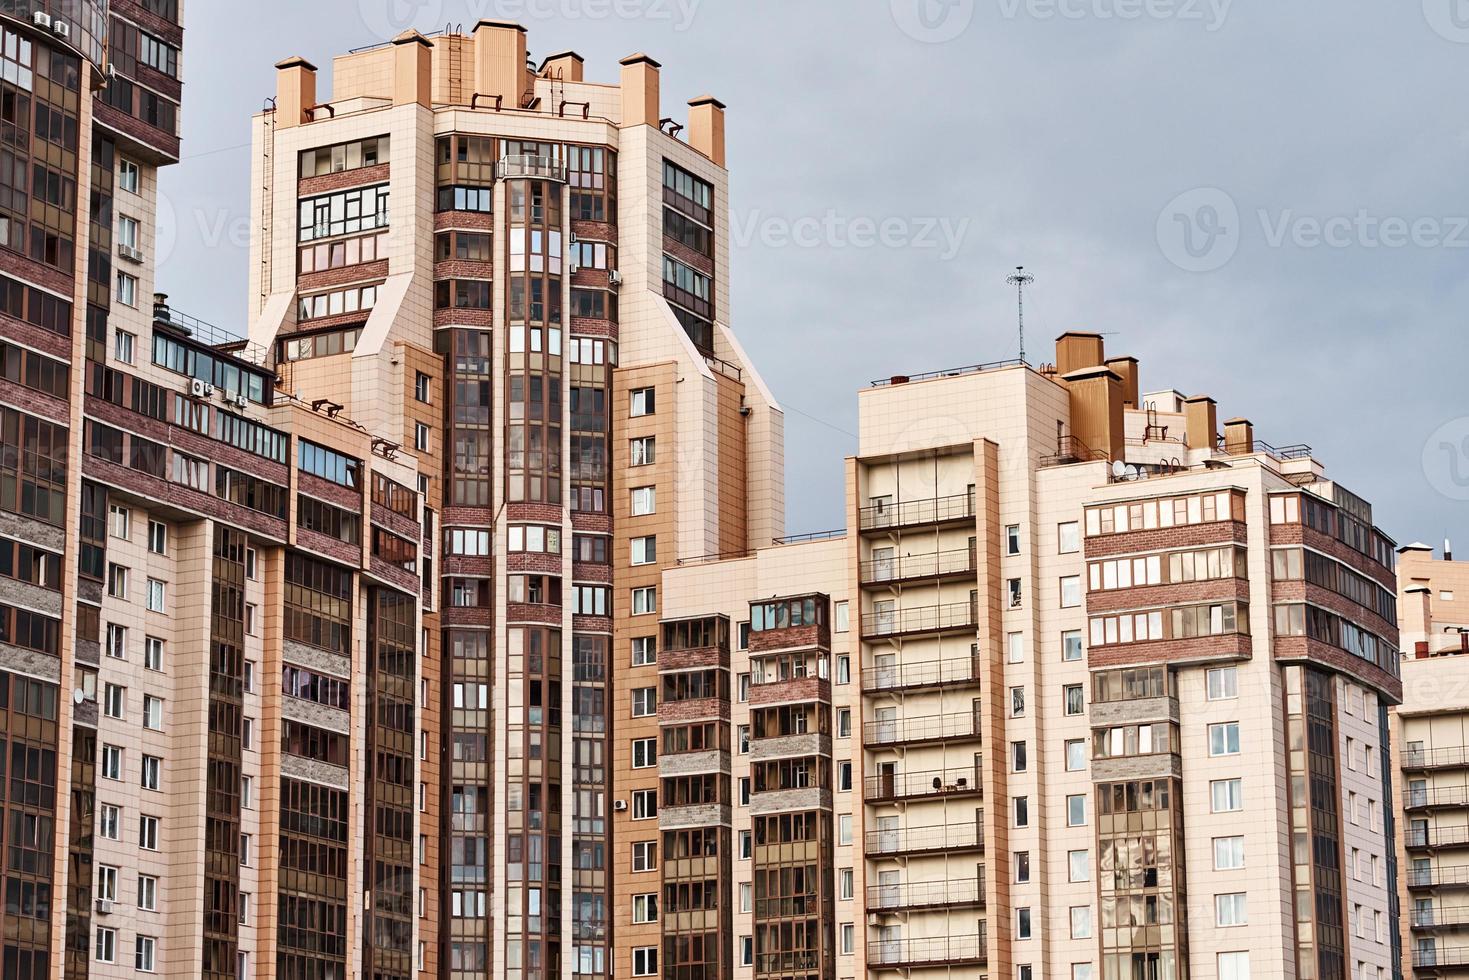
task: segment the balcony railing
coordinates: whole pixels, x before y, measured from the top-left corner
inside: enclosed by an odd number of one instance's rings
[[[1446,767],[1469,768],[1469,746],[1453,746],[1436,749],[1408,748],[1402,752],[1402,767],[1406,769],[1421,769]]]
[[[1405,845],[1410,848],[1428,848],[1469,846],[1469,827],[1459,826],[1460,827],[1408,828],[1405,834]]]
[[[877,692],[909,688],[975,684],[979,682],[981,663],[977,657],[967,657],[948,660],[878,666],[863,669],[861,680],[864,692]]]
[[[869,911],[887,911],[944,906],[955,907],[981,907],[985,901],[984,877],[967,879],[930,881],[916,883],[871,885],[867,887],[866,906]]]
[[[1413,953],[1413,965],[1415,969],[1431,969],[1469,965],[1469,946],[1452,946],[1454,947],[1425,948],[1415,949]]]
[[[937,825],[886,830],[868,831],[865,836],[866,851],[870,855],[898,855],[929,851],[951,851],[983,849],[984,843],[978,817],[974,823],[951,825]]]
[[[554,157],[531,154],[509,154],[501,159],[498,167],[500,179],[513,178],[542,178],[562,181],[566,181],[566,166]]]
[[[1469,886],[1469,867],[1451,867],[1445,868],[1411,869],[1407,870],[1407,884],[1409,888],[1421,888],[1445,886]]]
[[[1411,915],[1411,927],[1417,929],[1456,928],[1469,925],[1469,906],[1442,906],[1435,908],[1413,911]]]
[[[901,609],[865,614],[862,618],[862,630],[864,637],[880,637],[911,633],[972,629],[977,623],[977,606],[972,601]]]
[[[979,766],[977,761],[975,766],[901,773],[879,773],[864,778],[864,798],[869,802],[974,795],[982,792]]]
[[[948,739],[971,739],[980,737],[981,726],[979,713],[972,711],[941,715],[933,715],[908,718],[880,720],[865,722],[863,727],[864,743],[869,746],[893,745],[908,742],[938,741]]]
[[[1434,786],[1414,789],[1410,787],[1405,797],[1405,808],[1416,809],[1438,807],[1452,807],[1469,806],[1469,786]]]
[[[907,967],[934,964],[949,964],[966,966],[983,965],[987,962],[986,944],[983,935],[965,936],[937,937],[903,940],[881,940],[869,942],[867,946],[867,962],[870,967]]]
[[[909,555],[874,558],[860,563],[861,580],[863,584],[878,584],[918,578],[929,578],[973,572],[975,568],[975,554],[969,548]]]
[[[1042,457],[1039,464],[1042,468],[1084,462],[1107,461],[1111,458],[1107,452],[1091,448],[1076,436],[1063,436],[1058,441],[1056,452]]]
[[[859,509],[859,526],[862,531],[879,530],[964,520],[973,518],[975,513],[973,493],[872,505]]]

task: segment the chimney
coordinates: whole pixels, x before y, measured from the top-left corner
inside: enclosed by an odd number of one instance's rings
[[[1444,557],[1444,561],[1450,562],[1453,561],[1453,556],[1451,543],[1449,538],[1445,537],[1443,551]]]
[[[704,95],[690,101],[688,144],[721,168],[726,166],[725,147],[725,105],[711,95]]]
[[[1107,359],[1105,365],[1122,380],[1124,408],[1135,409],[1140,408],[1139,397],[1138,362],[1135,357],[1125,356]]]
[[[584,78],[584,59],[574,51],[567,51],[546,57],[543,61],[540,72],[541,76],[566,82],[582,82]]]
[[[301,126],[306,120],[306,111],[317,104],[317,67],[297,55],[277,63],[276,129]]]
[[[526,29],[520,25],[509,21],[480,20],[474,29],[475,93],[483,97],[501,96],[504,107],[519,108],[525,87]]]
[[[1107,458],[1115,460],[1124,458],[1124,437],[1123,388],[1122,379],[1105,366],[1096,365],[1059,376],[1069,393],[1071,432],[1088,450],[1107,454]]]
[[[416,30],[408,30],[394,39],[394,105],[418,104],[425,107],[432,107],[432,43]]]
[[[1184,400],[1185,430],[1186,444],[1189,449],[1204,449],[1212,451],[1216,447],[1217,437],[1217,410],[1215,401],[1210,396],[1196,396]]]
[[[1056,371],[1058,375],[1064,376],[1074,371],[1101,366],[1104,362],[1104,348],[1101,334],[1080,332],[1067,332],[1058,337],[1056,343]]]
[[[660,64],[645,54],[639,53],[623,59],[620,63],[622,67],[620,83],[621,95],[621,128],[628,128],[639,125],[648,125],[658,128],[660,121]]]
[[[1231,455],[1246,455],[1254,452],[1253,428],[1251,423],[1246,419],[1238,417],[1225,421],[1224,428],[1225,451]]]

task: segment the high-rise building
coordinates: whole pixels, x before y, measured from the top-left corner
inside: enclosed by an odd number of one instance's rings
[[[214,829],[212,812],[175,810],[159,791],[162,781],[180,777],[201,738],[181,739],[170,754],[163,746],[189,722],[188,679],[166,667],[146,675],[143,663],[156,607],[172,608],[193,585],[155,572],[147,549],[180,547],[105,486],[109,479],[83,454],[90,418],[133,409],[152,416],[134,428],[144,434],[172,405],[126,400],[123,379],[149,360],[157,168],[177,161],[182,31],[178,0],[3,0],[0,4],[0,485],[0,765],[9,766],[0,794],[6,855],[0,929],[0,969],[9,978],[114,976],[125,970],[157,972],[187,960],[192,976],[231,977],[236,970],[234,868],[223,876],[192,847]],[[238,753],[213,744],[208,779],[239,784]],[[165,463],[163,444],[139,440],[135,460],[143,470]],[[202,801],[207,773],[201,759],[193,771]],[[208,667],[207,644],[200,643],[197,662]]]
[[[1405,866],[1399,885],[1404,943],[1402,976],[1469,977],[1469,947],[1461,938],[1469,923],[1465,894],[1469,887],[1469,668],[1469,661],[1455,659],[1469,654],[1469,563],[1455,560],[1446,542],[1443,557],[1436,560],[1432,547],[1415,543],[1402,548],[1398,565],[1403,652],[1403,702],[1394,710],[1393,762],[1398,775],[1399,851]]]
[[[1331,480],[1309,446],[1268,446],[1243,418],[1217,423],[1214,400],[1166,389],[1140,394],[1136,359],[1105,356],[1099,335],[1069,333],[1059,338],[1055,365],[995,364],[889,379],[861,391],[859,453],[847,462],[845,532],[664,572],[660,669],[663,799],[665,956],[683,925],[732,904],[737,965],[759,978],[986,976],[1030,980],[1140,980],[1391,977],[1399,959],[1388,709],[1400,700],[1392,542],[1373,526],[1371,506]],[[736,839],[734,866],[690,859],[685,842]]]

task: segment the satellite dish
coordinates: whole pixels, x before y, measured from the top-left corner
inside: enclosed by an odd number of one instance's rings
[[[1120,479],[1124,479],[1126,474],[1126,464],[1121,460],[1115,460],[1112,465],[1112,473],[1115,478]]]
[[[1125,479],[1129,481],[1136,481],[1139,477],[1139,470],[1135,465],[1129,464],[1125,466]]]
[[[72,697],[75,704],[81,704],[85,697],[84,691],[80,688],[74,688]]]

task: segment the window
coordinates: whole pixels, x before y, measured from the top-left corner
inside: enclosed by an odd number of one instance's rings
[[[146,606],[149,611],[163,612],[165,604],[165,583],[157,579],[149,578],[147,581]]]
[[[146,729],[161,731],[163,727],[163,701],[159,698],[145,694],[143,700],[143,724]]]
[[[109,507],[109,533],[114,537],[125,540],[130,537],[130,509],[112,503]]]
[[[658,810],[656,790],[634,790],[631,795],[631,813],[634,820],[656,819]]]
[[[841,923],[841,952],[845,955],[851,955],[855,950],[855,929],[853,923]]]
[[[636,466],[649,465],[655,463],[655,438],[650,436],[631,439],[630,444],[630,466]]]
[[[1242,926],[1247,924],[1246,909],[1246,897],[1244,893],[1230,893],[1215,895],[1216,915],[1216,925],[1220,927]]]
[[[158,756],[144,755],[142,759],[141,776],[141,787],[150,790],[159,790],[161,785],[161,774],[162,760]]]
[[[739,885],[739,907],[741,913],[748,913],[752,912],[753,906],[753,882],[741,882]]]
[[[421,422],[415,422],[414,446],[417,451],[426,452],[430,450],[430,430],[429,426]]]
[[[1019,555],[1021,550],[1020,539],[1020,529],[1019,525],[1010,525],[1005,527],[1005,543],[1006,547],[1005,554],[1008,556],[1014,556]]]
[[[137,882],[137,906],[139,910],[148,911],[157,911],[157,893],[158,879],[150,875],[139,874]]]
[[[1014,883],[1028,883],[1030,879],[1030,856],[1028,851],[1016,851],[1014,855]]]
[[[1018,828],[1027,827],[1029,814],[1028,807],[1028,796],[1018,796],[1013,798],[1014,826]]]
[[[753,835],[752,831],[742,829],[739,833],[739,856],[741,860],[750,860],[753,852]]]
[[[121,809],[117,805],[109,804],[102,804],[99,809],[98,834],[105,839],[117,841],[121,839]]]
[[[141,815],[139,819],[138,845],[142,849],[155,851],[159,849],[159,821],[157,817],[148,815]]]
[[[106,655],[110,658],[122,660],[126,658],[127,628],[118,624],[108,623],[106,627]]]
[[[134,363],[136,338],[134,334],[119,329],[115,331],[114,340],[114,357],[121,363],[130,365]]]
[[[1079,522],[1066,522],[1058,524],[1057,528],[1058,534],[1058,552],[1062,554],[1068,554],[1080,551],[1080,531]]]
[[[1065,711],[1066,716],[1078,716],[1085,713],[1083,685],[1067,685],[1063,687]]]
[[[1213,839],[1214,855],[1214,866],[1216,870],[1230,870],[1244,868],[1244,836],[1230,836]]]
[[[1211,810],[1216,813],[1238,811],[1242,809],[1242,787],[1240,778],[1210,781],[1211,794]]]
[[[108,927],[98,927],[96,934],[95,951],[95,957],[99,962],[108,963],[114,963],[116,954],[116,930]]]
[[[1238,698],[1237,668],[1233,667],[1222,667],[1208,670],[1206,674],[1207,699],[1212,701]]]
[[[121,720],[124,716],[125,706],[126,688],[112,683],[105,683],[104,690],[103,713],[107,717]]]
[[[632,591],[632,615],[652,614],[656,612],[657,603],[655,586],[635,588]]]
[[[633,895],[633,916],[632,921],[636,924],[654,923],[658,921],[658,898],[656,893]]]
[[[1067,576],[1060,579],[1060,603],[1062,608],[1073,608],[1081,605],[1081,588],[1079,576]]]
[[[418,402],[426,404],[430,402],[431,384],[430,376],[422,372],[415,372],[415,379],[414,390],[415,398]]]
[[[656,766],[657,758],[657,738],[641,738],[632,741],[632,768],[651,768]]]
[[[1240,751],[1239,726],[1238,722],[1230,722],[1209,725],[1208,729],[1209,743],[1209,756],[1218,756],[1237,755]]]
[[[1007,582],[1008,607],[1012,609],[1021,608],[1023,597],[1022,580],[1018,578],[1011,578]]]
[[[1010,713],[1011,717],[1023,717],[1025,713],[1025,688],[1022,686],[1010,687]]]
[[[1072,939],[1087,939],[1091,937],[1092,931],[1092,911],[1090,906],[1070,907],[1070,926]]]
[[[1029,940],[1032,936],[1032,916],[1030,907],[1018,907],[1016,911],[1016,939],[1021,940]]]
[[[1014,741],[1011,743],[1012,771],[1016,773],[1023,773],[1027,771],[1028,762],[1027,755],[1027,742],[1023,741]]]
[[[631,640],[631,661],[633,666],[644,666],[656,663],[656,637],[652,636],[636,637]]]
[[[1076,963],[1071,965],[1071,980],[1094,980],[1094,973],[1093,964],[1089,963]]]
[[[242,775],[240,785],[240,803],[243,808],[253,808],[253,777],[246,775]]]
[[[1090,881],[1090,873],[1089,850],[1068,850],[1068,880],[1073,883]]]
[[[116,276],[116,298],[119,303],[126,306],[136,308],[137,302],[138,279],[132,275],[119,271]]]
[[[1070,772],[1083,771],[1085,767],[1085,740],[1079,739],[1075,740],[1066,740],[1065,745],[1065,769]]]
[[[1217,970],[1216,975],[1219,980],[1249,980],[1250,974],[1248,952],[1230,952],[1218,953],[1216,958]]]
[[[118,871],[116,867],[105,865],[99,865],[97,869],[97,879],[96,896],[99,900],[116,901],[116,894]]]
[[[161,671],[163,663],[164,641],[156,637],[145,637],[145,656],[144,665],[147,670]]]
[[[148,550],[152,553],[162,555],[167,554],[167,525],[158,521],[150,520],[148,526]]]
[[[646,717],[653,716],[656,712],[656,689],[652,687],[644,687],[631,690],[631,711],[632,717]]]
[[[1024,634],[1020,632],[1012,632],[1007,635],[1007,663],[1018,664],[1024,662]]]
[[[128,584],[129,568],[110,563],[108,569],[108,596],[126,600],[128,596]]]
[[[1066,801],[1067,809],[1067,825],[1071,827],[1086,826],[1086,794],[1067,795]]]
[[[1083,660],[1082,633],[1079,629],[1062,632],[1063,661],[1070,662]]]
[[[854,896],[854,872],[852,868],[843,868],[839,870],[839,895],[842,900],[851,900]]]
[[[104,744],[102,752],[102,774],[104,778],[118,780],[122,779],[122,747]]]
[[[654,946],[633,948],[632,975],[649,977],[658,975],[658,947]]]
[[[137,164],[127,159],[119,158],[117,185],[120,189],[135,194],[140,193],[140,169]]]
[[[142,972],[154,972],[156,938],[138,935],[135,941],[135,968]]]
[[[655,414],[655,388],[641,388],[630,390],[630,417],[640,417]]]
[[[656,870],[657,866],[657,841],[634,841],[631,846],[631,867],[633,872],[646,872]]]
[[[633,488],[630,492],[631,498],[631,516],[646,516],[656,513],[656,492],[654,487]]]
[[[651,536],[634,537],[631,542],[631,565],[636,566],[656,563],[656,536]]]
[[[753,937],[749,935],[742,935],[740,938],[740,962],[742,966],[749,966],[753,965]]]
[[[253,839],[251,835],[242,833],[239,840],[239,864],[242,866],[249,866],[251,862]]]

